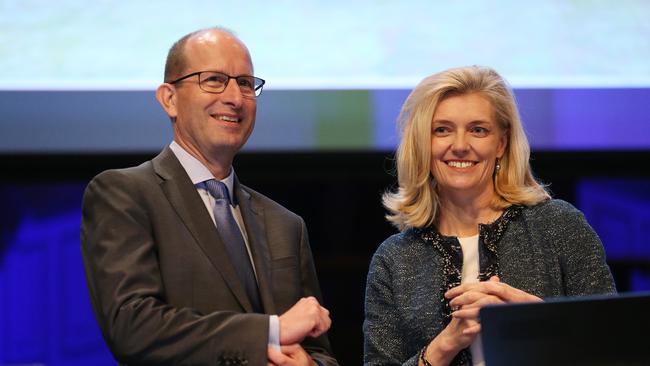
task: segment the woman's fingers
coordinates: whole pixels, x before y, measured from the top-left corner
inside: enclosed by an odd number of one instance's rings
[[[462,284],[449,290],[445,293],[445,297],[453,301],[457,298],[469,293],[475,293],[471,296],[477,297],[476,293],[480,293],[493,296],[500,298],[504,302],[526,302],[543,301],[538,297],[530,294],[526,292],[513,287],[499,280],[498,277],[494,276],[488,281]],[[463,303],[471,302],[471,300],[466,297],[462,300],[457,300]]]
[[[474,336],[479,334],[481,329],[481,327],[480,323],[477,324],[469,326],[462,331],[462,334],[468,336]]]
[[[450,305],[452,309],[457,308],[474,307],[481,306],[489,304],[497,304],[506,302],[502,299],[500,297],[475,291],[470,291],[455,298],[450,301]]]

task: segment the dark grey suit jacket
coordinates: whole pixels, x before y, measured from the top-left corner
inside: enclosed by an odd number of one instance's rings
[[[236,181],[234,189],[245,225],[257,275],[261,300],[266,314],[255,314],[234,269],[227,256],[214,224],[194,185],[170,149],[166,148],[157,157],[137,167],[103,172],[90,182],[84,195],[81,234],[82,252],[92,304],[105,340],[118,361],[130,364],[210,365],[231,364],[266,365],[269,321],[269,314],[281,314],[302,297],[313,296],[322,301],[304,222],[301,218],[273,201]],[[317,339],[307,338],[302,346],[316,359],[327,365],[335,365],[327,338],[323,335]]]

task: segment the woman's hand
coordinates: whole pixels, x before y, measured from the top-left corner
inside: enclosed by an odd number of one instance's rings
[[[476,320],[468,319],[452,318],[449,324],[443,329],[441,333],[433,339],[427,347],[425,354],[426,359],[433,365],[448,365],[460,351],[470,346],[480,332],[480,325]]]
[[[426,359],[433,365],[448,365],[460,351],[470,346],[474,341],[480,332],[480,324],[478,320],[478,316],[474,317],[469,316],[464,318],[458,317],[453,317],[450,322],[430,343],[427,347],[425,354]]]
[[[431,364],[449,364],[460,351],[470,346],[481,331],[479,316],[480,307],[491,304],[526,302],[537,302],[542,301],[539,297],[532,295],[501,282],[497,276],[493,276],[487,281],[463,284],[453,288],[445,293],[445,297],[450,300],[450,305],[454,311],[452,313],[452,319],[445,329],[431,341],[427,348],[426,357]]]
[[[467,320],[474,320],[479,323],[478,315],[481,307],[492,304],[531,302],[540,302],[542,299],[526,292],[512,287],[505,283],[501,282],[497,276],[493,276],[487,281],[472,283],[467,283],[453,288],[445,293],[445,297],[450,300],[450,305],[455,311],[451,314],[455,318]],[[478,326],[480,332],[480,323]]]

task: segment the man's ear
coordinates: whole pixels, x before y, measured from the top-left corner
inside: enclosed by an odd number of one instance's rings
[[[176,98],[176,91],[174,86],[167,83],[163,83],[157,88],[156,93],[156,98],[169,117],[173,119],[177,117]]]

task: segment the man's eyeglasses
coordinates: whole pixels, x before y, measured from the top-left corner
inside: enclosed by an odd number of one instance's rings
[[[174,84],[191,77],[198,75],[199,86],[203,91],[217,94],[223,92],[227,86],[230,79],[235,79],[242,95],[242,96],[251,98],[259,96],[266,81],[257,77],[247,75],[231,76],[220,72],[212,71],[201,71],[189,74],[169,82],[169,84]]]

